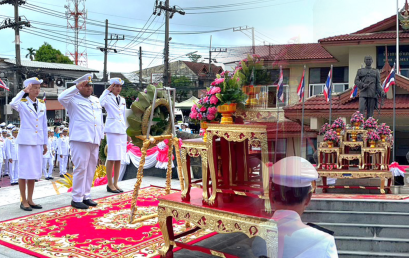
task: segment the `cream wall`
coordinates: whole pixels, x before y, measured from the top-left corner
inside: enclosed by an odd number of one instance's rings
[[[364,64],[364,60],[365,56],[372,56],[374,62],[372,66],[373,67],[375,68],[376,57],[377,55],[376,50],[376,46],[352,46],[354,47],[349,47],[349,88],[353,88],[356,75],[358,69],[360,69],[362,64]]]

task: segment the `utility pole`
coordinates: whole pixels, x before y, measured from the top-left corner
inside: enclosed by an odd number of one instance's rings
[[[102,52],[104,52],[104,66],[103,77],[103,81],[106,82],[108,81],[107,67],[107,63],[108,53],[111,49],[114,53],[117,53],[117,50],[114,48],[108,48],[108,40],[112,41],[113,40],[117,41],[120,40],[125,40],[125,36],[119,37],[119,35],[115,35],[117,36],[113,37],[112,33],[108,39],[108,19],[106,19],[105,26],[105,37],[104,42],[105,40],[105,44],[104,48],[100,47],[96,47]]]
[[[209,80],[209,87],[210,85],[210,80],[211,82],[213,78],[211,72],[212,71],[211,67],[212,61],[216,62],[216,60],[214,59],[212,59],[212,52],[220,53],[221,52],[227,52],[227,48],[218,48],[212,49],[211,45],[212,43],[212,35],[210,41],[209,59],[209,72],[208,76]],[[206,59],[208,58],[203,58]]]
[[[16,65],[16,70],[14,76],[13,94],[16,94],[17,92],[18,85],[20,85],[21,76],[21,72],[20,70],[21,66],[20,43],[20,30],[25,26],[30,27],[30,23],[24,16],[20,17],[18,7],[25,4],[27,2],[24,0],[0,0],[0,5],[6,4],[10,4],[14,6],[14,21],[11,19],[5,19],[0,25],[0,29],[11,28],[15,29],[15,46],[16,62],[15,67]]]
[[[139,50],[139,80],[141,90],[142,88],[142,82],[143,84],[142,77],[143,72],[142,69],[142,48],[140,45]]]
[[[243,27],[239,26],[241,27],[233,28],[233,32],[235,32],[239,31],[243,33],[245,33],[242,31],[248,30],[252,30],[252,44],[253,54],[255,54],[255,36],[254,27],[250,27],[246,26],[247,27]]]
[[[183,10],[179,10],[175,7],[177,6],[170,7],[170,3],[169,5],[170,0],[166,0],[165,2],[165,6],[162,5],[162,1],[161,0],[158,4],[158,0],[156,0],[155,9],[152,15],[156,15],[160,16],[163,10],[164,12],[165,10],[165,19],[166,17],[165,26],[165,37],[164,70],[164,74],[163,78],[164,86],[169,86],[169,81],[170,77],[169,70],[169,42],[171,39],[169,36],[169,20],[173,17],[175,13],[178,13],[185,16],[185,12]]]

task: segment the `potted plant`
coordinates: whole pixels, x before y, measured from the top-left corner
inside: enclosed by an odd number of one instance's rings
[[[337,118],[339,119],[336,119],[333,123],[331,127],[332,129],[336,129],[334,130],[336,131],[338,136],[342,135],[341,134],[341,131],[345,129],[345,123],[341,118]]]
[[[329,148],[332,148],[334,145],[339,143],[339,139],[337,133],[337,132],[332,129],[329,129],[325,134],[323,139],[326,143],[327,142]]]
[[[382,124],[378,126],[377,131],[381,138],[382,142],[385,142],[387,137],[391,134],[391,131],[389,126],[388,126],[384,123],[382,123]]]
[[[322,129],[320,129],[318,134],[321,135],[325,135],[326,132],[331,129],[331,126],[327,123],[326,123],[320,128]]]
[[[356,111],[352,116],[350,121],[352,125],[353,125],[356,130],[360,129],[360,125],[364,122],[364,115],[358,111]]]
[[[190,117],[191,121],[195,123],[200,122],[201,128],[205,131],[208,127],[207,123],[212,122],[216,120],[218,116],[217,109],[218,104],[220,103],[218,98],[214,95],[221,91],[219,87],[215,87],[211,86],[213,87],[208,88],[207,94],[200,99],[197,104],[194,104],[191,109]],[[204,137],[203,139],[206,143],[207,139],[207,135],[204,131]]]
[[[217,111],[222,114],[221,124],[233,124],[232,114],[236,111],[237,104],[242,103],[247,99],[247,95],[242,91],[242,85],[243,75],[236,71],[232,73],[226,72],[223,78],[218,74],[216,80],[210,85],[220,87],[220,92],[215,94],[217,98],[220,102],[217,107]]]
[[[379,134],[375,131],[369,131],[367,135],[367,140],[369,143],[371,148],[375,148],[376,144],[376,142],[380,140],[380,138]]]
[[[377,126],[378,126],[377,121],[377,120],[372,117],[369,117],[364,123],[364,129],[367,130],[371,131],[372,130],[376,130]]]

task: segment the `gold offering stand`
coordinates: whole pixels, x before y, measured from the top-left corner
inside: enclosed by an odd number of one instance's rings
[[[345,129],[343,136],[339,136],[340,142],[338,147],[330,147],[324,142],[320,142],[318,149],[318,172],[323,180],[323,185],[318,187],[323,188],[324,193],[328,188],[359,189],[379,189],[381,194],[385,194],[385,188],[390,192],[390,188],[393,176],[389,170],[390,152],[391,147],[389,143],[379,141],[376,146],[368,147],[367,140],[368,130],[360,128],[353,127]],[[349,179],[372,178],[376,178],[380,179],[380,187],[353,186],[327,186],[327,177]],[[324,163],[322,154],[335,155],[336,159],[330,159],[326,158]],[[359,161],[358,166],[349,164],[354,160]],[[353,148],[358,149],[355,153],[349,153]],[[388,186],[384,187],[387,179],[388,181]],[[358,167],[353,171],[352,167]]]
[[[170,194],[172,169],[172,155],[173,147],[175,150],[178,170],[178,174],[182,192],[184,189],[184,179],[182,173],[181,158],[179,148],[179,139],[176,137],[174,121],[174,108],[176,89],[164,87],[166,88],[155,88],[153,103],[155,103],[154,107],[151,107],[149,121],[143,121],[145,122],[143,126],[147,126],[147,135],[134,136],[143,141],[143,145],[141,151],[142,154],[137,174],[137,180],[134,188],[131,205],[131,212],[129,222],[133,224],[159,216],[156,214],[136,218],[137,206],[137,200],[140,188],[142,182],[144,166],[147,152],[150,146],[153,146],[162,141],[168,138],[168,164],[166,176],[166,189],[165,187],[166,194]],[[168,102],[171,107],[169,110],[172,134],[168,135],[151,136],[150,133],[154,111],[156,107],[164,103],[160,102],[157,102],[157,92],[159,89],[167,92]],[[171,96],[171,91],[173,94],[173,102]]]

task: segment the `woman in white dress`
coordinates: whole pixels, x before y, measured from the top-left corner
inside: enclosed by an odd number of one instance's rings
[[[32,199],[34,190],[35,180],[41,179],[42,171],[42,166],[43,156],[47,151],[47,145],[48,141],[47,132],[47,127],[46,106],[43,100],[37,99],[37,97],[40,92],[40,85],[42,81],[35,77],[24,81],[24,85],[25,89],[21,91],[12,99],[11,104],[12,108],[19,112],[20,120],[20,131],[17,138],[17,143],[19,147],[18,157],[19,161],[19,185],[22,202],[20,208],[26,211],[30,211],[33,209],[41,209],[42,206],[34,203]]]
[[[119,95],[121,91],[124,81],[119,78],[112,78],[110,81],[111,85],[103,92],[100,98],[100,104],[107,111],[107,115],[104,132],[106,133],[108,149],[108,154],[106,168],[108,181],[107,190],[108,192],[117,193],[123,192],[123,190],[118,187],[118,182],[121,163],[126,151],[126,139],[127,141],[125,119],[126,103],[125,99]],[[112,172],[114,168],[114,180],[112,180]]]

